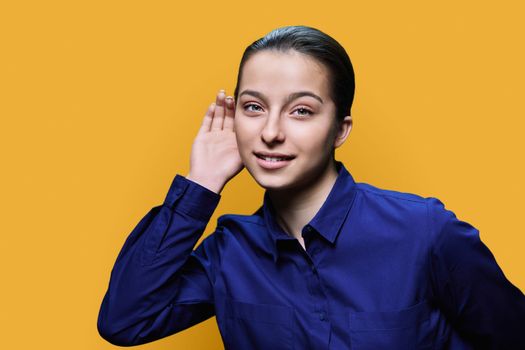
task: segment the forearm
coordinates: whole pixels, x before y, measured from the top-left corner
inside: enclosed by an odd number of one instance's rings
[[[183,282],[178,278],[196,243],[201,236],[219,200],[219,196],[190,183],[182,177],[178,177],[174,181],[163,205],[154,208],[142,219],[129,236],[119,254],[112,270],[109,285],[101,306],[98,322],[99,332],[108,341],[122,345],[138,344],[152,340],[157,337],[186,327],[185,320],[194,319],[194,315],[173,314],[172,305],[184,301],[185,292],[179,289],[185,288]],[[194,265],[193,282],[204,286],[208,283],[205,273]],[[170,318],[170,322],[163,322],[168,329],[150,329],[159,326],[161,317]],[[208,317],[207,311],[203,310],[202,317]],[[203,295],[201,300],[205,301],[208,297]],[[150,334],[149,338],[144,338],[144,334]],[[179,310],[193,311],[188,308]],[[204,290],[209,287],[200,287]]]

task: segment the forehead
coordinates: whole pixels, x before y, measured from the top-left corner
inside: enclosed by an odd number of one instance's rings
[[[253,55],[244,63],[239,91],[246,89],[250,89],[263,91],[270,96],[279,97],[283,94],[287,94],[294,91],[305,90],[309,90],[316,93],[327,100],[329,95],[328,75],[328,71],[325,66],[315,59],[310,56],[300,53],[294,50],[290,50],[286,52],[280,52],[268,50],[264,50]]]

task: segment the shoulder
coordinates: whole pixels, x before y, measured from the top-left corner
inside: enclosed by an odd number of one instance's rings
[[[251,225],[264,225],[264,222],[259,214],[258,216],[259,210],[254,213],[250,215],[246,214],[224,214],[220,216],[217,220],[218,226],[229,227],[232,225],[244,225],[242,224]]]
[[[426,196],[412,192],[408,192],[383,188],[362,182],[356,182],[356,189],[361,196],[365,201],[372,202],[379,204],[385,204],[389,203],[397,205],[400,207],[408,208],[406,207],[418,208],[423,211],[424,211],[427,216],[434,216],[449,217],[455,214],[446,207],[442,200],[434,196]]]
[[[424,196],[419,194],[379,188],[365,183],[357,183],[367,209],[371,208],[369,216],[373,217],[376,222],[380,216],[389,227],[400,226],[407,232],[414,232],[413,237],[421,237],[433,247],[435,254],[442,255],[447,261],[456,261],[461,256],[468,256],[467,251],[480,245],[479,230],[468,222],[461,220],[452,209],[447,206],[442,199],[434,196]]]
[[[264,225],[264,222],[257,215],[229,214],[222,214],[217,218],[216,225],[212,232],[204,238],[201,245],[207,249],[212,249],[216,251],[220,251],[232,246],[232,241],[238,241],[240,237],[245,236],[250,233],[255,232],[254,227],[260,227]]]
[[[247,254],[256,254],[259,256],[272,253],[269,250],[272,246],[271,236],[267,234],[264,218],[256,213],[251,215],[235,214],[224,214],[219,216],[217,220],[217,224],[213,232],[205,238],[200,246],[197,250],[204,250],[208,252],[208,255],[213,256],[215,261],[220,261],[224,259],[229,259],[229,257]]]
[[[388,200],[402,202],[410,202],[417,203],[421,205],[425,205],[426,198],[416,193],[406,192],[395,190],[378,187],[368,183],[360,182],[356,182],[356,190],[364,196],[374,198],[377,200]]]
[[[220,215],[217,220],[216,227],[213,233],[208,236],[207,238],[215,240],[219,244],[229,244],[232,239],[237,241],[243,237],[252,236],[252,238],[256,238],[257,236],[261,236],[260,232],[265,229],[265,222],[259,210],[252,214],[237,214],[229,213]]]
[[[428,199],[421,195],[415,193],[384,188],[361,182],[356,182],[356,193],[357,205],[364,214],[372,217],[376,220],[391,222],[419,222],[423,225],[428,216]]]
[[[458,221],[457,220],[455,213],[448,208],[441,199],[434,196],[425,196],[421,194],[383,188],[366,183],[358,182],[356,186],[359,200],[358,204],[361,210],[361,215],[370,217],[368,221],[380,222],[379,221],[388,223],[390,227],[397,224],[401,225],[407,232],[411,228],[419,232],[425,232],[426,239],[435,240],[442,231],[444,227]]]

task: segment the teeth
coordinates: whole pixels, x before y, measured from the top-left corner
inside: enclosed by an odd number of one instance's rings
[[[281,157],[283,158],[275,157],[268,157],[260,155],[258,155],[258,157],[267,161],[271,162],[275,162],[287,160],[290,158],[288,157]]]
[[[283,161],[292,159],[294,157],[268,157],[264,156],[261,154],[256,154],[257,157],[263,159],[268,162],[281,162]]]
[[[263,159],[265,159],[267,161],[275,162],[285,160],[285,158],[275,158],[267,157],[263,157]]]

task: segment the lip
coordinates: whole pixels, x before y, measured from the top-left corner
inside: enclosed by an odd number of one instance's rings
[[[254,152],[255,157],[257,162],[262,168],[267,169],[273,170],[274,169],[278,169],[287,166],[295,157],[296,156],[291,156],[279,153]],[[267,161],[258,157],[258,155],[262,155],[270,157],[270,156],[277,157],[291,157],[291,159],[284,160],[278,161]]]
[[[280,158],[284,157],[289,158],[295,158],[295,156],[288,154],[273,152],[266,152],[262,151],[260,152],[253,152],[256,156],[259,155],[260,155],[268,157],[276,157]]]

